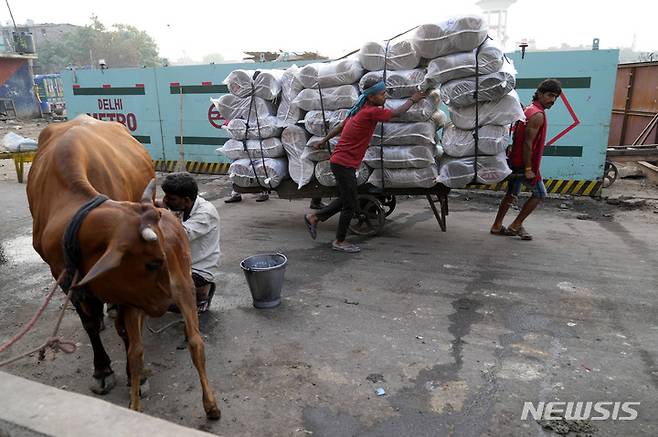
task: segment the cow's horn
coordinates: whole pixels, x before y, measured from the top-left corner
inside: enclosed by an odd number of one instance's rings
[[[144,227],[141,232],[141,235],[144,240],[148,242],[153,242],[158,240],[158,237],[154,230],[149,227]]]
[[[151,179],[144,192],[141,199],[141,202],[153,202],[153,201],[155,194],[156,187],[156,183],[155,178]]]

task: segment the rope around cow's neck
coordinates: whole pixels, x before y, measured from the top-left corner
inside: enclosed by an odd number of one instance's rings
[[[54,353],[60,350],[69,354],[75,352],[77,348],[74,342],[68,341],[56,336],[62,321],[72,293],[70,288],[64,302],[59,316],[51,336],[41,345],[31,350],[4,361],[0,362],[0,367],[2,367],[26,357],[34,353],[39,352],[40,360],[45,357],[46,350],[50,349]],[[54,282],[49,291],[44,302],[31,319],[20,331],[9,340],[0,346],[0,353],[2,353],[18,341],[28,332],[33,328],[36,322],[43,313],[53,296],[58,287],[63,280],[67,272],[65,271],[60,274],[58,280]],[[72,284],[77,283],[78,274],[76,271]]]

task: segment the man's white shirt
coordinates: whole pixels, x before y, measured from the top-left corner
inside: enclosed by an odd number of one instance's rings
[[[209,282],[214,282],[219,273],[220,253],[220,219],[216,208],[212,204],[198,195],[190,212],[188,219],[182,222],[189,239],[192,261],[192,272],[196,273]]]

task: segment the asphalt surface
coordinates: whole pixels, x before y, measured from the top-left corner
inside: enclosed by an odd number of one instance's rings
[[[221,435],[272,436],[553,436],[532,419],[520,420],[524,401],[640,401],[636,421],[592,421],[595,436],[658,436],[658,304],[657,216],[653,206],[630,210],[589,199],[552,199],[526,222],[536,240],[528,242],[488,234],[498,197],[469,193],[451,194],[447,233],[441,233],[424,198],[400,198],[381,235],[361,242],[363,251],[355,256],[332,251],[329,246],[337,222],[335,218],[320,227],[317,241],[310,240],[301,219],[308,202],[273,199],[262,204],[245,195],[242,203],[226,205],[220,199],[229,189],[224,178],[203,178],[201,190],[219,208],[221,221],[222,275],[211,311],[202,318],[210,380],[219,398],[223,416],[219,424],[205,421],[198,380],[187,351],[175,348],[183,340],[182,324],[155,335],[145,330],[145,361],[152,389],[142,404],[145,413]],[[46,266],[31,248],[31,221],[23,186],[8,180],[0,182],[0,342],[6,340],[33,315],[52,279]],[[92,350],[75,312],[68,310],[60,334],[79,343],[78,352],[41,363],[33,356],[2,370],[60,388],[91,395]],[[248,255],[279,251],[288,257],[282,305],[272,311],[252,308],[251,298],[238,262]],[[103,339],[120,383],[103,399],[127,407],[129,395],[125,382],[125,354],[109,318]],[[60,296],[15,352],[40,344],[56,320]],[[156,329],[177,318],[170,314],[147,323]]]

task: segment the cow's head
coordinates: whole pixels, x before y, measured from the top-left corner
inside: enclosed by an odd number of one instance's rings
[[[93,211],[86,220],[93,220],[93,228],[98,230],[98,235],[88,235],[89,246],[97,245],[105,250],[76,286],[81,287],[97,280],[94,284],[121,283],[121,288],[127,287],[143,290],[157,288],[169,295],[170,277],[167,255],[172,253],[172,247],[183,252],[189,251],[184,233],[181,239],[180,224],[169,212],[156,208],[153,202],[156,187],[154,178],[145,189],[140,202],[106,202],[108,205]]]

